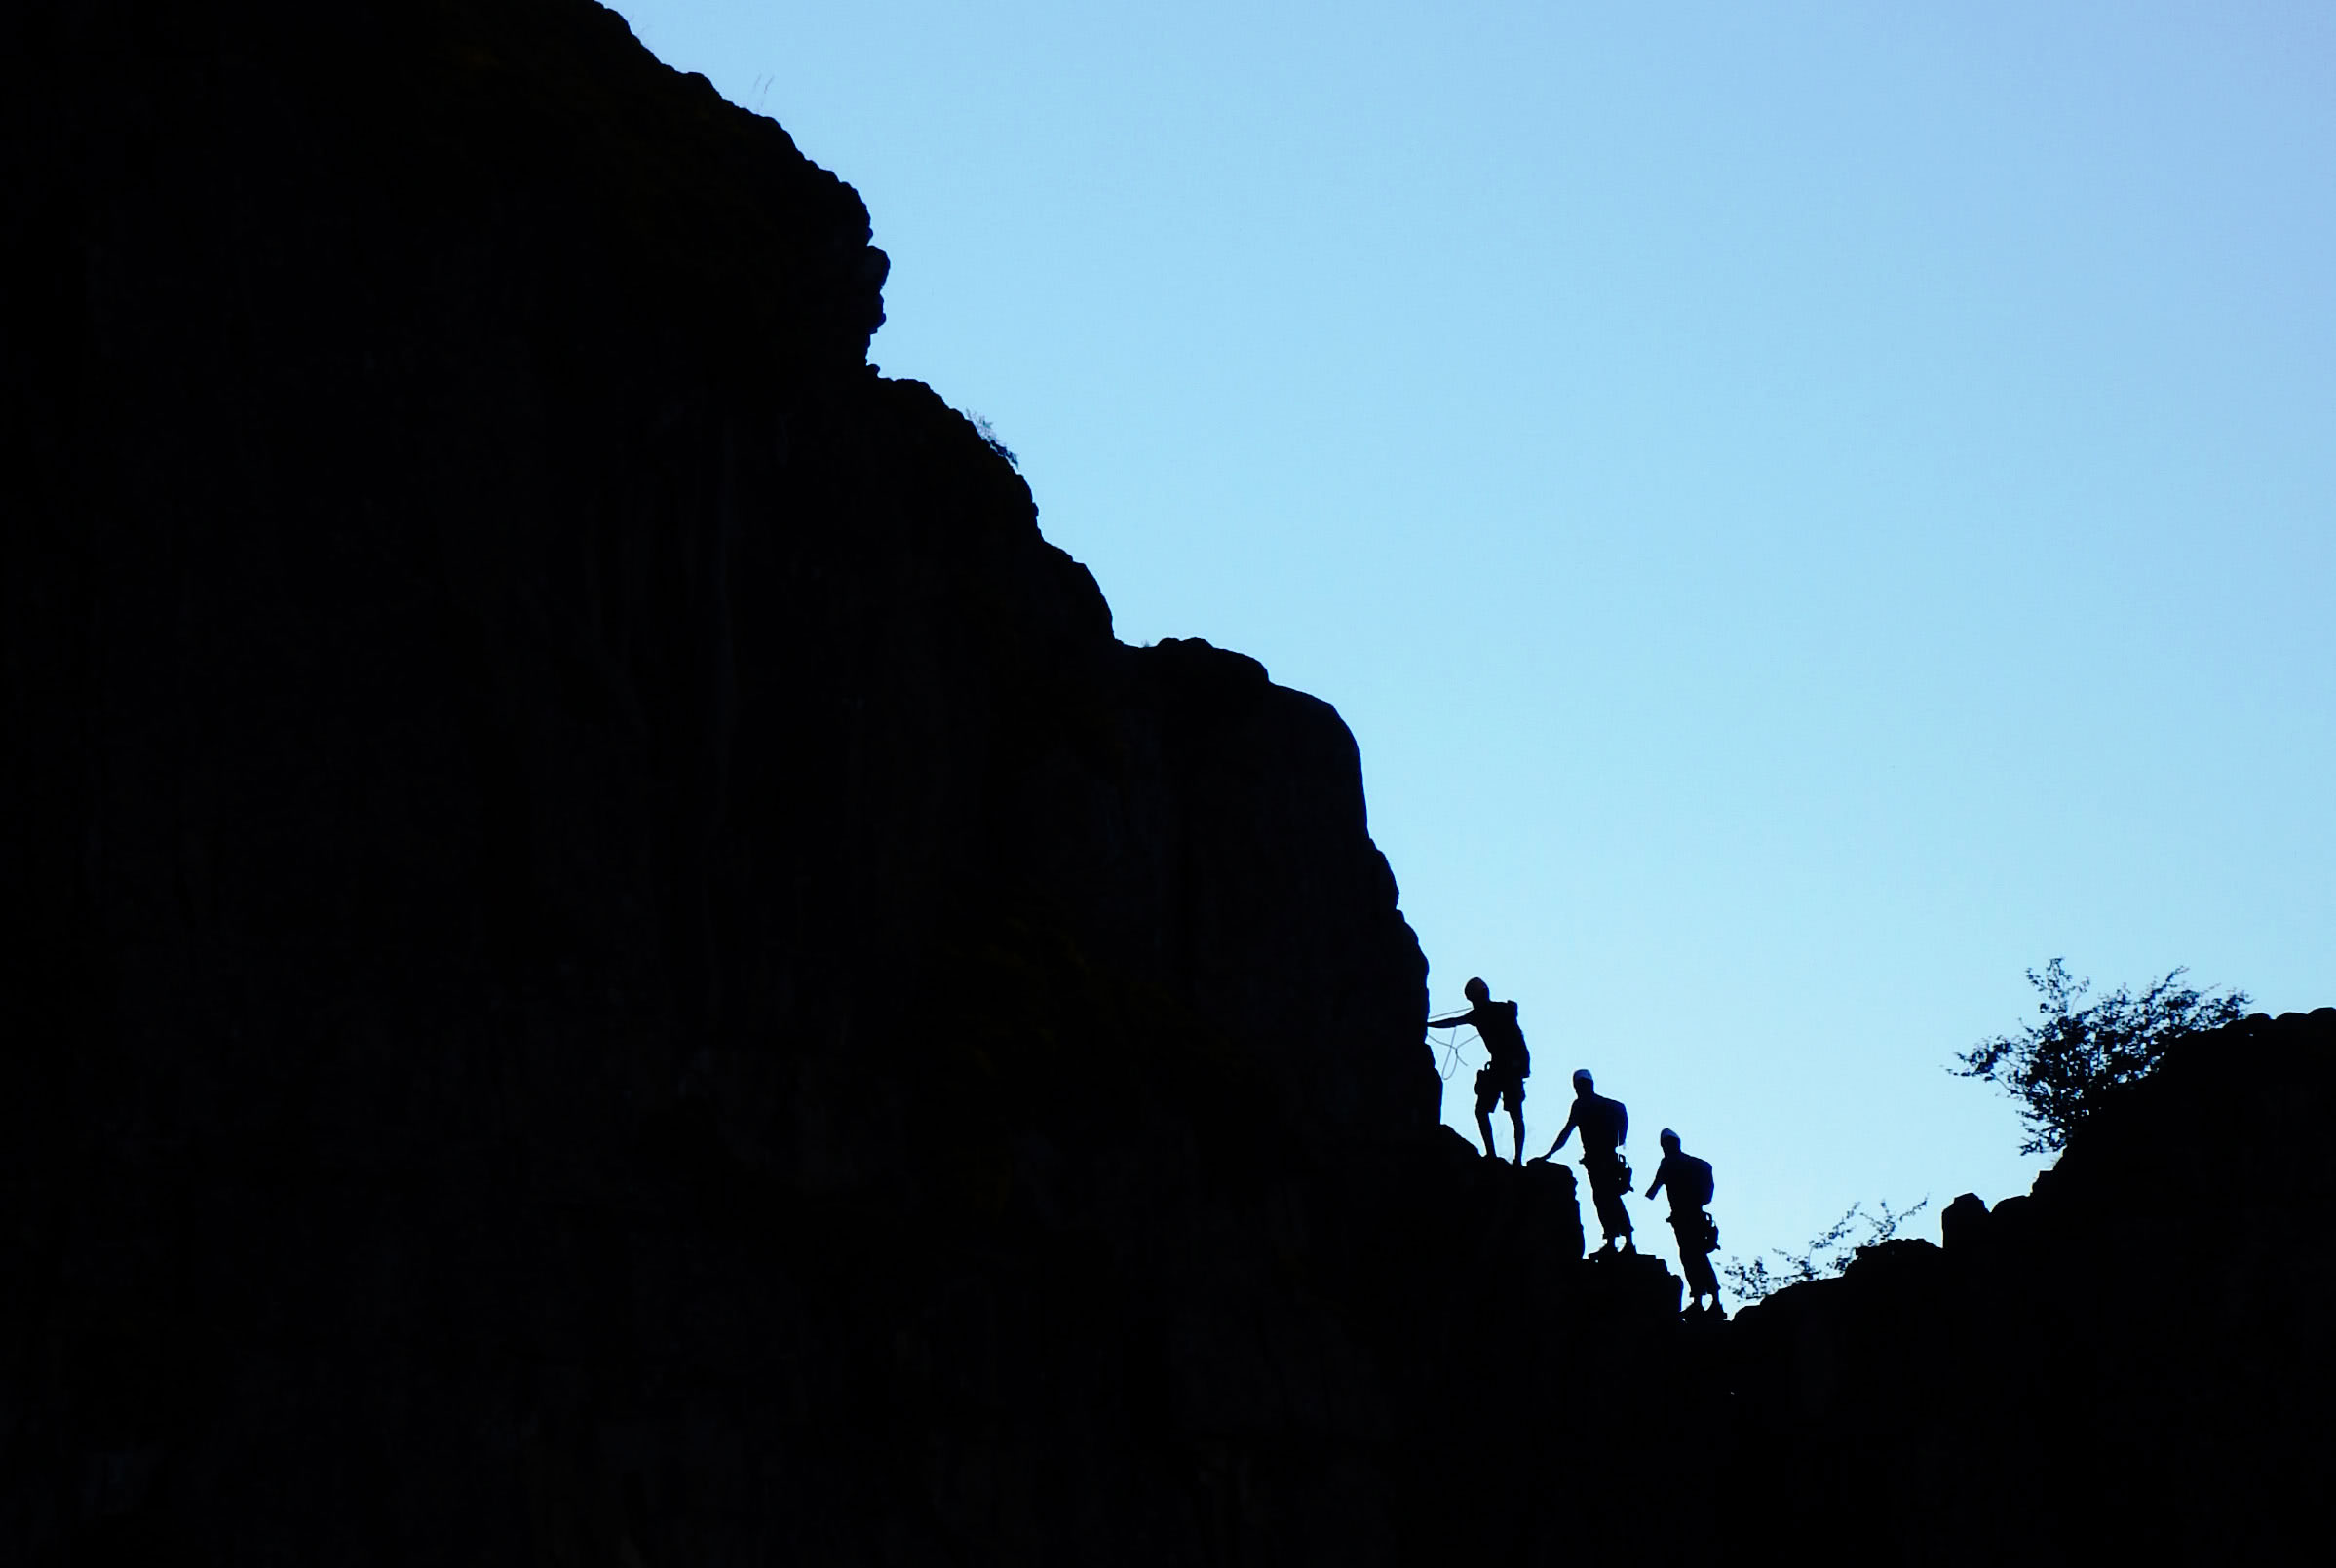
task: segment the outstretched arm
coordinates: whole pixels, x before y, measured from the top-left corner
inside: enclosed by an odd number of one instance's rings
[[[1424,1027],[1430,1029],[1440,1029],[1472,1024],[1474,1020],[1474,1010],[1445,1019],[1429,1019]]]
[[[1665,1174],[1659,1166],[1655,1179],[1645,1193],[1645,1197],[1651,1201],[1665,1185]]]
[[[1564,1144],[1575,1128],[1579,1110],[1578,1101],[1576,1108],[1569,1116],[1555,1140],[1542,1158],[1546,1160],[1553,1156]]]

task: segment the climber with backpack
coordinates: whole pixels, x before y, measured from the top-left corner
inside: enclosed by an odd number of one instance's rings
[[[1713,1169],[1707,1162],[1684,1153],[1677,1132],[1666,1128],[1659,1136],[1665,1154],[1645,1197],[1651,1199],[1667,1188],[1670,1205],[1669,1221],[1678,1243],[1681,1266],[1690,1291],[1688,1312],[1720,1311],[1718,1282],[1709,1256],[1718,1244],[1718,1230],[1707,1211],[1714,1190]],[[1711,1298],[1708,1309],[1704,1308],[1704,1296]]]

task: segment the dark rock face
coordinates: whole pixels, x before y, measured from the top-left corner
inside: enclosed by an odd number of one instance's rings
[[[1329,708],[1200,642],[1123,648],[1090,576],[1039,537],[1027,487],[968,423],[923,387],[864,367],[886,266],[857,197],[765,123],[654,62],[595,6],[18,6],[8,16],[4,863],[17,940],[6,955],[4,1518],[24,1562],[151,1550],[230,1560],[1031,1556],[1191,1558],[1243,1520],[1253,1436],[1304,1433],[1308,1474],[1267,1494],[1361,1531],[1389,1399],[1353,1329],[1297,1286],[1316,1173],[1351,1146],[1426,1145],[1439,1091],[1421,1034],[1425,968],[1365,825],[1354,742]]]
[[[1948,1208],[1947,1247],[1900,1241],[1862,1252],[1842,1279],[1784,1291],[1731,1324],[1736,1421],[1728,1509],[1780,1540],[1854,1539],[1870,1559],[1915,1563],[2302,1562],[2324,1558],[2336,1517],[2327,1481],[2336,1454],[2328,1418],[2336,1378],[2330,1334],[2336,1283],[2324,1234],[2336,1196],[2329,1128],[2336,1114],[2336,1008],[2253,1019],[2175,1048],[2161,1070],[2083,1127],[2032,1193],[1986,1208],[1969,1196]]]
[[[933,392],[865,367],[886,265],[852,191],[580,0],[121,5],[15,5],[1,21],[0,871],[12,938],[0,951],[0,1559],[11,1562],[1117,1563],[1703,1560],[1737,1529],[1815,1531],[1852,1496],[1862,1560],[2082,1522],[2037,1475],[2090,1432],[2017,1382],[1954,1375],[2001,1348],[1938,1316],[1965,1289],[2025,1335],[2001,1360],[2020,1366],[2115,1248],[2048,1268],[2022,1236],[2145,1236],[2177,1200],[2163,1152],[2142,1210],[2083,1195],[2087,1143],[2052,1190],[1976,1217],[1948,1255],[1880,1256],[1727,1328],[1677,1323],[1678,1283],[1652,1258],[1588,1260],[1570,1173],[1491,1166],[1437,1125],[1421,957],[1366,828],[1355,745],[1331,709],[1203,642],[1122,647],[1089,574],[1044,541],[1014,469]],[[2325,1395],[2325,1367],[2294,1340],[2325,1308],[2217,1318],[2231,1275],[2180,1275],[2150,1324],[2180,1399],[2130,1431],[2162,1467],[2198,1461],[2205,1426],[2249,1412],[2213,1355],[2296,1400]],[[2246,1495],[2275,1555],[2316,1451],[2291,1447]],[[1997,1466],[1954,1518],[1872,1511],[1975,1462]],[[2309,1163],[2282,1167],[2304,1214],[2327,1187]],[[2180,1495],[2186,1530],[2217,1516],[2204,1482]]]

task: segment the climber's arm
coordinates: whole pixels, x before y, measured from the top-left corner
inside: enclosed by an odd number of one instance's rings
[[[1579,1113],[1577,1109],[1571,1113],[1556,1138],[1543,1158],[1546,1160],[1553,1156],[1565,1143],[1575,1129]]]

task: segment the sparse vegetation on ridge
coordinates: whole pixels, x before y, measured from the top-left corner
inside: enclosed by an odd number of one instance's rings
[[[1884,1201],[1876,1201],[1877,1213],[1867,1213],[1862,1203],[1853,1204],[1839,1219],[1798,1250],[1773,1249],[1769,1255],[1780,1261],[1773,1270],[1764,1257],[1741,1260],[1732,1257],[1719,1269],[1734,1293],[1743,1304],[1758,1301],[1785,1287],[1841,1275],[1860,1250],[1896,1239],[1905,1223],[1929,1207],[1928,1196],[1900,1210]],[[1865,1233],[1860,1239],[1851,1239],[1860,1225]]]
[[[1994,1083],[2018,1101],[2029,1132],[2022,1154],[2054,1153],[2064,1147],[2071,1131],[2098,1108],[2103,1096],[2152,1074],[2175,1041],[2236,1022],[2244,1015],[2250,998],[2242,990],[2203,991],[2179,983],[2187,970],[2178,966],[2135,996],[2124,985],[2082,1007],[2092,981],[2072,978],[2063,959],[2056,957],[2026,975],[2039,994],[2039,1019],[2017,1033],[1995,1036],[1959,1054],[1955,1075]]]

